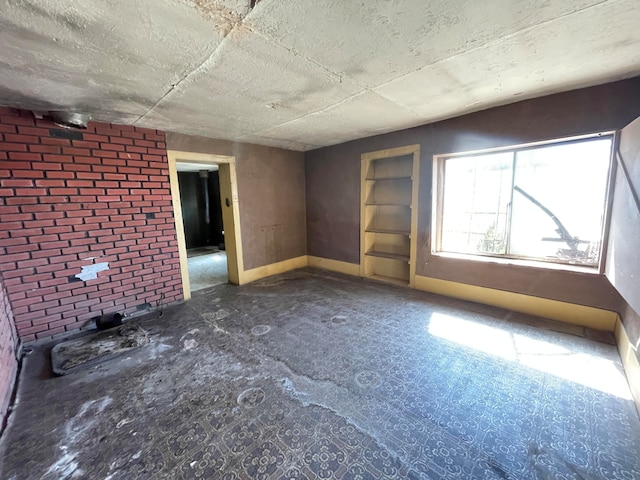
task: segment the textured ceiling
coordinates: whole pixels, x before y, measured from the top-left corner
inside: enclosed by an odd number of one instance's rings
[[[0,104],[38,110],[83,110],[95,119],[244,142],[305,150],[422,124],[523,99],[640,75],[640,10],[637,0],[358,0],[261,0],[251,9],[249,0],[85,0],[81,1],[3,0],[0,11]]]

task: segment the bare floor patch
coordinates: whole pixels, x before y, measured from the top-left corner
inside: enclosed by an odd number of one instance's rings
[[[83,368],[88,368],[120,356],[130,351],[150,343],[147,333],[137,325],[124,325],[117,329],[113,329],[78,339],[60,343],[51,350],[52,368],[57,375],[65,375]]]
[[[206,312],[202,314],[202,318],[203,317],[207,323],[212,324],[229,316],[231,314],[224,309],[220,309],[214,312]]]

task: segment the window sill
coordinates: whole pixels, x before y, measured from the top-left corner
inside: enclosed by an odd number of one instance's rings
[[[453,259],[470,261],[484,263],[488,263],[526,267],[541,269],[566,271],[590,274],[600,274],[599,266],[588,266],[549,262],[509,258],[504,258],[478,255],[443,252],[431,252],[432,257],[436,257]]]

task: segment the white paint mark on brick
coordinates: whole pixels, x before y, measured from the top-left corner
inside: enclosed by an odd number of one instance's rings
[[[82,272],[74,276],[84,281],[95,279],[97,278],[97,273],[103,271],[109,270],[109,262],[101,262],[103,263],[98,263],[85,266],[82,267]]]

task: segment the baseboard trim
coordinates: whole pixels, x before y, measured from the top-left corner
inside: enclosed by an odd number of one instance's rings
[[[336,260],[306,255],[267,265],[246,271],[241,276],[241,284],[245,284],[267,277],[308,266],[336,272],[354,276],[359,276],[359,264],[353,264]]]
[[[619,316],[616,321],[615,332],[616,342],[627,380],[639,415],[640,415],[640,363],[638,360],[635,346],[631,343],[624,326]]]
[[[353,276],[360,276],[360,265],[336,260],[312,256],[307,256],[308,259],[307,266],[323,269],[340,273]]]
[[[283,273],[292,270],[302,268],[307,266],[307,255],[298,257],[267,265],[244,271],[240,277],[240,284],[245,284],[267,277]]]
[[[444,280],[416,275],[415,288],[419,290],[483,304],[490,305],[518,312],[542,317],[567,323],[612,332],[616,329],[617,313],[602,309],[522,294]]]
[[[415,289],[463,300],[475,302],[572,324],[600,330],[614,332],[616,328],[618,315],[614,312],[602,309],[522,294],[416,275],[415,280]],[[306,255],[245,271],[241,276],[241,285],[267,277],[308,266],[327,270],[358,277],[360,276],[360,265],[321,257]]]

